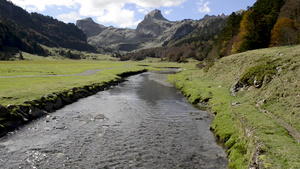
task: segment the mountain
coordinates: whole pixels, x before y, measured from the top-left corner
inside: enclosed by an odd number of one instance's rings
[[[161,58],[162,60],[182,62],[185,62],[187,58],[193,58],[201,61],[205,59],[209,55],[213,48],[214,42],[218,40],[218,36],[226,25],[227,17],[228,16],[223,15],[219,16],[206,16],[202,19],[197,21],[193,20],[184,20],[179,22],[175,22],[171,28],[164,31],[162,35],[158,36],[152,44],[157,43],[157,47],[151,47],[128,53],[122,55],[114,54],[113,57],[121,57],[121,60],[126,60],[130,59],[135,60],[141,60],[150,57]]]
[[[204,61],[199,66],[199,68],[212,64],[217,59],[233,54],[255,49],[265,48],[277,46],[287,46],[300,44],[300,12],[299,8],[300,4],[300,0],[258,0],[254,5],[246,10],[241,10],[233,13],[227,17],[223,16],[224,20],[220,20],[221,17],[206,16],[202,19],[198,21],[191,21],[185,25],[181,22],[177,22],[169,29],[168,29],[161,35],[157,39],[161,38],[160,41],[164,41],[163,47],[159,47],[147,50],[146,49],[133,53],[131,53],[121,56],[121,60],[134,59],[143,59],[150,56],[160,58],[163,60],[183,62],[188,58],[194,58],[200,61]],[[182,35],[178,31],[184,29],[182,28],[193,30],[193,31],[182,32]],[[175,31],[174,27],[178,24],[179,27]],[[192,24],[196,22],[196,29]],[[202,22],[203,26],[199,26]],[[167,33],[171,31],[172,33]]]
[[[174,23],[173,23],[166,19],[162,16],[161,11],[156,9],[156,10],[153,11],[147,14],[142,22],[138,24],[136,31],[136,32],[139,37],[143,37],[151,39],[160,35],[165,31],[173,26]]]
[[[135,42],[133,38],[136,36],[134,30],[132,29],[127,29],[111,27],[106,27],[102,25],[96,23],[90,18],[86,18],[88,19],[78,20],[76,23],[77,27],[81,29],[87,36],[87,39],[89,43],[90,44],[98,48],[98,49],[102,49],[105,51],[110,51],[113,49],[118,48],[116,49],[122,48],[122,45],[127,44],[127,49],[130,48],[130,45],[135,46],[135,45],[139,45],[139,42]]]
[[[226,16],[207,16],[200,20],[186,20],[175,22],[170,21],[163,17],[160,10],[156,10],[158,9],[152,11],[145,16],[143,21],[139,23],[136,29],[123,28],[107,27],[96,23],[90,18],[85,19],[77,21],[76,26],[82,30],[86,34],[88,39],[88,43],[92,45],[105,51],[119,51],[128,52],[156,47],[160,47],[165,46],[179,39],[188,35],[197,29],[201,29],[212,21],[221,19],[220,22],[224,22],[226,20]]]
[[[72,23],[66,24],[51,17],[42,15],[37,13],[29,13],[23,9],[6,0],[0,0],[0,51],[11,51],[11,48],[37,54],[45,54],[45,52],[39,44],[45,45],[51,47],[60,47],[74,49],[82,51],[96,51],[95,48],[87,43],[87,39],[85,34]]]

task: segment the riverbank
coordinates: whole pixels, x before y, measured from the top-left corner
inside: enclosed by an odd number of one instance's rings
[[[178,89],[188,98],[191,103],[203,105],[208,105],[210,111],[216,115],[211,127],[215,132],[216,137],[220,139],[226,145],[229,161],[229,168],[300,168],[300,144],[297,136],[300,130],[300,88],[299,84],[300,78],[300,46],[293,47],[285,47],[256,50],[226,57],[204,67],[200,70],[196,68],[187,70],[174,75],[169,76],[169,80],[173,82]],[[290,129],[294,129],[292,133]]]
[[[100,92],[87,98],[81,99],[74,103],[54,112],[31,123],[0,140],[0,168],[172,168],[227,168],[228,164],[224,149],[216,143],[214,135],[210,130],[211,118],[208,112],[199,110],[187,102],[175,87],[167,85],[164,81],[164,73],[152,71],[129,77],[122,83],[108,90]]]
[[[47,94],[39,99],[32,100],[30,101],[26,101],[22,104],[18,105],[9,105],[5,107],[0,104],[0,137],[4,136],[9,132],[14,130],[36,119],[45,115],[61,108],[69,104],[73,103],[82,98],[88,97],[101,91],[109,89],[109,88],[118,84],[124,82],[126,77],[142,73],[147,71],[147,69],[142,69],[134,71],[127,71],[117,74],[117,77],[112,79],[108,81],[103,81],[99,83],[95,83],[78,87],[74,87],[71,89],[55,92],[51,94]]]

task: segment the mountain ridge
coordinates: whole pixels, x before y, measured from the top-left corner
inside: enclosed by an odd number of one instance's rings
[[[87,43],[86,35],[77,27],[73,24],[70,23],[68,24],[62,22],[49,16],[45,16],[37,13],[29,13],[25,10],[20,7],[15,5],[11,2],[6,0],[0,0],[0,51],[5,52],[11,52],[13,53],[19,50],[31,53],[43,55],[47,55],[47,51],[42,48],[40,44],[51,47],[59,47],[79,50],[80,51],[89,51],[96,52],[95,48]]]
[[[225,20],[227,16],[223,15],[217,16],[210,16],[206,15],[203,19],[197,20],[186,19],[181,21],[169,21],[162,15],[160,10],[156,9],[144,16],[144,20],[139,23],[136,29],[123,28],[107,27],[100,24],[95,23],[91,18],[87,18],[82,20],[77,20],[76,25],[79,28],[87,35],[88,43],[94,46],[103,51],[110,52],[114,52],[118,51],[123,52],[128,52],[156,47],[166,46],[169,42],[174,41],[188,35],[192,32],[197,28],[201,28],[211,20],[222,18]]]

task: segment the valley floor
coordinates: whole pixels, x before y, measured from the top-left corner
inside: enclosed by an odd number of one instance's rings
[[[225,57],[201,69],[196,68],[196,61],[183,64],[160,62],[156,59],[150,59],[140,62],[122,62],[106,60],[99,61],[83,60],[79,61],[67,60],[45,60],[0,62],[0,77],[23,76],[18,78],[2,78],[0,82],[0,104],[4,106],[21,104],[25,101],[37,99],[51,93],[68,90],[73,88],[91,84],[108,82],[117,78],[117,74],[130,71],[138,71],[146,68],[150,70],[158,70],[164,67],[181,67],[183,71],[169,76],[169,80],[186,96],[191,103],[196,103],[209,109],[216,115],[211,127],[215,132],[216,137],[225,143],[229,160],[229,168],[249,168],[253,167],[276,168],[300,168],[300,145],[299,141],[300,123],[300,46],[293,46],[250,51],[243,53]],[[88,74],[81,74],[87,70],[104,70]],[[70,76],[74,74],[80,74],[85,76]],[[58,75],[71,75],[69,76],[56,76]],[[257,81],[262,83],[257,85]]]

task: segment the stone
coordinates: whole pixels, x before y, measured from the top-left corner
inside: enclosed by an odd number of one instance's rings
[[[236,106],[240,105],[240,102],[235,101],[231,101],[231,106]]]
[[[59,96],[56,100],[56,101],[53,106],[55,110],[56,110],[63,107],[64,106],[62,101],[60,97]]]
[[[250,86],[248,89],[248,91],[253,91],[251,90],[257,89],[253,86]]]
[[[30,107],[29,111],[29,115],[35,118],[41,117],[47,114],[48,113],[44,110],[34,107]]]
[[[254,87],[259,88],[262,86],[262,82],[256,79],[258,78],[256,76],[254,79]]]
[[[14,121],[8,120],[3,122],[2,123],[2,124],[5,128],[7,131],[12,131],[17,128],[23,125],[21,121],[17,120],[12,120]]]
[[[47,95],[46,96],[47,99],[55,97],[51,94],[49,94]]]
[[[0,126],[0,137],[1,137],[7,134],[7,131],[4,126]]]
[[[46,102],[44,107],[42,108],[48,112],[53,112],[54,111],[53,108],[53,103],[48,101],[49,102]]]
[[[231,95],[235,96],[238,91],[244,87],[244,86],[241,82],[238,81],[234,82],[234,83],[231,87],[230,89]]]
[[[66,96],[62,96],[61,99],[61,100],[64,105],[71,104],[72,103],[72,99],[71,98]]]
[[[283,71],[282,67],[280,66],[276,68],[277,72],[279,73]]]
[[[283,54],[280,50],[277,54],[279,56],[283,56]]]
[[[9,109],[8,109],[0,104],[0,117],[4,117],[10,114],[10,113]]]
[[[266,100],[264,99],[260,101],[256,104],[257,107],[261,106],[266,103]]]

